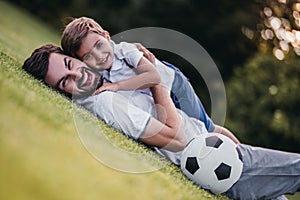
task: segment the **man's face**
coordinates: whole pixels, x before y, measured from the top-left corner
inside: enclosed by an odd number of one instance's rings
[[[79,97],[89,95],[94,92],[98,85],[102,84],[102,79],[100,74],[91,69],[84,63],[77,59],[61,54],[55,53],[51,53],[49,58],[49,62],[48,71],[45,78],[45,82],[54,88],[61,90],[66,93],[71,94],[75,97]]]

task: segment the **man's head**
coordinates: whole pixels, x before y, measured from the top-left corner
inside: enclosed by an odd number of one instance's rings
[[[62,54],[62,49],[57,46],[51,44],[47,44],[42,46],[41,47],[34,50],[29,58],[26,59],[24,63],[22,68],[27,72],[39,80],[44,81],[46,75],[48,70],[49,60],[50,54],[53,53],[58,53]]]
[[[76,98],[89,95],[93,93],[98,86],[102,84],[102,79],[100,75],[96,72],[88,67],[85,63],[75,58],[63,54],[61,49],[53,44],[48,44],[36,49],[32,54],[24,63],[22,68],[28,73],[33,76],[37,79],[43,81],[47,85],[65,94],[70,97],[72,96]]]
[[[78,18],[73,18],[71,22],[66,26],[63,32],[61,40],[61,45],[65,53],[66,53],[74,57],[79,58],[77,54],[77,52],[79,49],[81,45],[83,40],[88,34],[89,33],[94,33],[107,37],[108,33],[108,32],[103,29],[97,22],[90,18],[86,17],[82,17]]]

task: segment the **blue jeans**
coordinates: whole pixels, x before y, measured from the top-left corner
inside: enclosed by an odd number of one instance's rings
[[[174,80],[171,91],[171,97],[174,103],[177,108],[182,110],[183,111],[190,117],[192,117],[198,119],[204,123],[206,127],[206,128],[209,132],[213,132],[215,128],[214,124],[210,117],[207,114],[202,104],[202,103],[196,94],[193,88],[188,80],[185,76],[178,68],[171,64],[165,61],[162,61],[165,65],[171,68],[175,71],[175,75]]]
[[[224,193],[230,198],[243,200],[266,199],[285,199],[284,194],[293,194],[300,190],[300,154],[286,152],[251,146],[243,144],[239,144],[238,147],[242,155],[243,163],[243,171],[239,180],[227,191]]]

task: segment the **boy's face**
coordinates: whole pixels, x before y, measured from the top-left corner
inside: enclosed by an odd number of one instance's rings
[[[91,67],[98,70],[105,70],[110,68],[112,64],[114,56],[113,50],[111,45],[109,41],[110,40],[108,32],[105,32],[105,35],[103,36],[99,34],[91,32],[82,40],[82,44],[77,52],[77,56],[83,61]]]

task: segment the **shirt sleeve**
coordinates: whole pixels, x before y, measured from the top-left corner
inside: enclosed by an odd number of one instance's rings
[[[140,60],[143,56],[143,53],[138,50],[137,48],[134,44],[125,42],[122,42],[117,45],[116,44],[115,54],[118,58],[119,59],[125,59],[127,64],[128,63],[131,66],[135,68],[137,67]]]
[[[122,132],[126,135],[136,140],[138,140],[143,133],[149,122],[151,118],[150,114],[135,106],[129,103],[127,99],[123,96],[117,93],[106,91],[94,96],[89,97],[83,100],[79,100],[76,102],[84,107],[90,111],[96,116],[101,119],[114,128]]]

